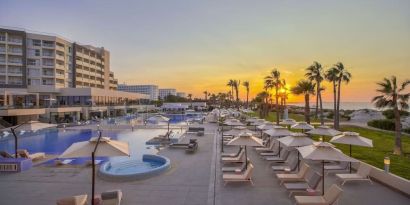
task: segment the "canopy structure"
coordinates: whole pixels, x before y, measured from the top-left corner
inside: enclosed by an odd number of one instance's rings
[[[254,135],[255,133],[252,131],[243,126],[237,126],[235,127],[234,127],[230,130],[224,133],[224,135],[237,136],[238,136],[242,133],[249,133]]]
[[[297,123],[291,126],[291,128],[295,129],[299,129],[303,131],[302,132],[306,130],[311,130],[315,128],[311,125],[305,122],[297,122]]]
[[[247,156],[247,146],[263,146],[263,144],[262,140],[252,135],[254,134],[250,133],[245,133],[247,132],[243,133],[237,137],[233,138],[232,140],[228,142],[228,145],[245,146],[245,160],[246,166],[245,166],[246,168],[248,163]]]
[[[322,194],[324,194],[324,161],[338,161],[353,162],[357,162],[357,160],[350,157],[344,154],[339,150],[335,148],[332,144],[325,142],[314,142],[313,145],[309,145],[297,148],[299,152],[304,159],[308,159],[318,161],[322,161]]]
[[[248,123],[251,123],[256,121],[260,118],[254,117],[253,117],[246,119],[247,124]]]
[[[348,144],[349,146],[349,152],[350,158],[352,155],[352,145],[367,147],[373,147],[373,145],[372,140],[360,136],[359,133],[353,132],[343,132],[342,134],[334,137],[329,141],[333,143]],[[351,173],[351,163],[349,163],[349,169]]]
[[[260,130],[266,130],[280,128],[284,128],[281,126],[275,125],[274,123],[270,122],[266,122],[263,124],[256,127]]]
[[[322,136],[329,136],[334,137],[332,136],[340,135],[341,133],[340,131],[333,129],[327,126],[319,126],[305,133],[310,134]]]
[[[258,119],[253,122],[251,122],[251,125],[254,126],[258,126],[262,125],[266,123],[266,120],[262,119]]]
[[[229,119],[225,121],[224,124],[230,126],[241,126],[245,125],[238,120],[238,119]]]
[[[283,128],[278,128],[266,130],[265,129],[264,133],[272,137],[282,137],[291,135],[294,132],[292,132],[287,129],[282,127]]]
[[[313,144],[314,141],[305,134],[301,133],[293,133],[289,136],[288,136],[278,139],[278,141],[288,147],[299,147]],[[298,171],[300,162],[299,157],[299,152],[298,155]]]
[[[107,137],[101,137],[100,142],[98,149],[95,153],[95,156],[111,157],[116,156],[129,156],[129,144],[124,142],[113,140]],[[87,141],[77,142],[72,144],[72,145],[59,156],[59,158],[67,158],[86,157],[90,156],[94,149],[97,143],[98,137],[94,137]]]
[[[17,151],[18,149],[18,140],[16,132],[18,130],[20,130],[21,133],[23,133],[27,131],[35,132],[39,130],[44,129],[50,128],[57,127],[57,124],[54,124],[44,123],[37,121],[27,121],[27,122],[14,126],[3,129],[0,131],[6,132],[10,132],[13,134],[15,141],[15,156],[17,159],[18,155]]]
[[[287,119],[283,119],[280,123],[282,125],[289,126],[291,126],[297,123],[296,122],[294,119],[289,119],[291,118]]]

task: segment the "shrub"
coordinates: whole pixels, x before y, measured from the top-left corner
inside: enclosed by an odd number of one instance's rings
[[[394,119],[394,113],[393,109],[387,109],[389,110],[385,110],[381,113],[388,119]],[[401,116],[409,116],[409,112],[407,111],[401,110],[399,111],[400,115]]]
[[[392,120],[387,119],[384,119],[380,120],[372,120],[367,123],[368,125],[369,126],[385,130],[390,130],[394,131],[395,129],[395,122]]]
[[[406,128],[401,131],[409,134],[410,134],[410,128]]]

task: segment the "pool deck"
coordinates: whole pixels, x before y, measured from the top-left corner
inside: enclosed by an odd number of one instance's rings
[[[120,188],[123,193],[122,205],[147,204],[158,205],[167,204],[180,205],[184,204],[195,205],[228,205],[233,204],[237,205],[254,204],[293,204],[294,202],[283,187],[279,185],[269,164],[259,158],[253,149],[249,149],[248,156],[256,167],[253,174],[254,186],[247,183],[233,183],[223,186],[221,168],[219,157],[220,153],[220,144],[218,138],[217,128],[215,124],[204,124],[206,131],[203,137],[192,136],[198,140],[199,148],[195,154],[186,154],[183,149],[171,149],[167,148],[160,151],[160,154],[170,158],[172,168],[164,174],[143,180],[121,183],[103,181],[97,177],[96,184],[96,193]],[[39,205],[50,204],[55,204],[57,199],[91,192],[91,167],[76,167],[54,168],[37,166],[26,172],[15,174],[0,174],[0,181],[0,201],[0,205],[29,204]],[[342,188],[344,192],[339,203],[353,205],[358,204],[410,204],[410,198],[386,187],[376,182],[372,184],[365,182],[354,182],[345,184]],[[326,188],[335,181],[334,175],[329,175],[326,179]],[[234,152],[237,148],[228,146],[224,148],[228,152]]]

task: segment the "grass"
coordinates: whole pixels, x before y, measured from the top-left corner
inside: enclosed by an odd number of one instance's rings
[[[373,148],[364,147],[356,146],[352,146],[352,157],[358,159],[381,169],[384,169],[384,165],[383,161],[385,156],[389,156],[391,162],[390,167],[390,171],[394,174],[402,177],[406,179],[410,180],[410,136],[402,136],[402,143],[404,155],[400,156],[394,155],[392,154],[394,145],[394,134],[392,133],[382,131],[378,131],[360,127],[348,125],[342,125],[341,128],[342,131],[351,131],[359,133],[362,136],[373,140]],[[349,155],[349,145],[339,144],[334,145],[341,150],[346,154]],[[289,118],[295,119],[297,121],[304,121],[304,116],[302,115],[289,113]],[[276,113],[269,113],[265,120],[276,121]],[[312,122],[319,122],[319,119],[312,119]],[[318,137],[314,137],[315,140],[318,140]],[[329,138],[325,138],[325,141],[329,140]],[[255,115],[253,116],[258,116],[257,112]]]
[[[304,115],[300,114],[290,113],[289,112],[288,117],[295,120],[299,122],[300,121],[305,121]],[[276,112],[270,112],[268,116],[264,118],[266,119],[266,120],[274,122],[276,121]],[[311,123],[320,123],[320,119],[319,118],[317,119],[313,117],[311,117]],[[254,116],[259,117],[259,113],[255,112],[250,114],[252,115],[250,116]],[[325,122],[329,122],[331,120],[324,118]]]

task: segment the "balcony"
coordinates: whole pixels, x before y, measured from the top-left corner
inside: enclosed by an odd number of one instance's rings
[[[22,71],[20,70],[10,70],[9,68],[8,73],[8,75],[11,76],[22,76]]]
[[[5,54],[6,52],[6,51],[5,47],[0,47],[0,53]]]
[[[9,65],[13,65],[22,66],[22,61],[14,60],[9,60],[8,63]]]
[[[55,45],[51,43],[44,43],[43,41],[43,45],[42,43],[43,47],[50,48],[55,48]]]
[[[9,79],[8,84],[13,85],[22,85],[23,84],[21,80],[16,81],[18,80],[10,80]]]
[[[18,55],[22,55],[23,53],[21,49],[8,49],[8,54]]]
[[[0,38],[0,42],[6,42],[6,37],[3,35],[1,35]]]
[[[56,54],[58,55],[55,56],[57,60],[59,60],[64,61],[65,59],[63,55]]]
[[[22,45],[22,39],[14,38],[10,38],[9,36],[8,43],[8,44],[15,45]]]

